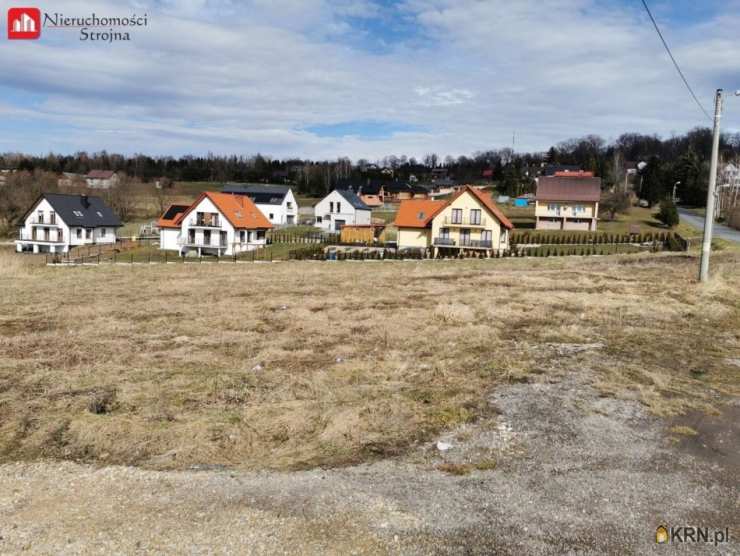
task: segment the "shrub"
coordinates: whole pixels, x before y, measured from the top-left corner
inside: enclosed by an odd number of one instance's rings
[[[655,215],[657,219],[671,229],[679,223],[679,215],[675,204],[672,200],[667,198],[661,202],[659,212]]]

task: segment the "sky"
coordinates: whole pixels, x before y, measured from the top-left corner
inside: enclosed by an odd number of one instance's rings
[[[4,30],[0,47],[0,152],[71,153],[81,150],[153,155],[226,154],[333,159],[343,156],[375,160],[391,154],[421,157],[429,153],[454,156],[510,146],[519,151],[542,151],[565,139],[596,133],[611,141],[624,132],[656,133],[664,137],[711,124],[691,98],[667,56],[639,0],[177,0],[60,1],[39,5],[25,0],[19,4],[74,17],[147,16],[148,26],[129,29],[131,41],[80,41],[80,29],[42,29],[40,40],[7,40]],[[651,0],[651,8],[687,78],[710,114],[715,88],[740,89],[740,0]],[[722,129],[740,130],[740,97],[727,96]],[[18,5],[4,1],[0,10],[5,28],[8,8]]]

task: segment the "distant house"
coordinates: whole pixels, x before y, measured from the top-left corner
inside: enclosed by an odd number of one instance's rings
[[[98,189],[108,189],[117,186],[120,180],[119,176],[115,171],[101,170],[91,170],[85,177],[86,184],[89,188]]]
[[[364,181],[360,181],[348,179],[342,179],[337,182],[336,189],[346,190],[350,190],[356,193],[359,198],[368,206],[372,208],[382,207],[385,202],[386,194],[384,184],[386,182],[369,178]]]
[[[19,238],[15,243],[17,252],[31,251],[35,253],[67,253],[73,247],[82,245],[105,244],[115,243],[117,230],[121,225],[120,219],[99,197],[82,195],[52,194],[47,192],[39,197],[24,216],[19,231]]]
[[[251,199],[267,219],[275,226],[289,226],[298,224],[298,206],[291,188],[287,186],[278,185],[240,184],[230,183],[223,186],[223,193],[245,195]]]
[[[169,177],[162,176],[154,178],[153,182],[156,189],[163,189],[168,188],[172,186],[172,181]]]
[[[457,252],[462,251],[482,252],[488,255],[509,250],[509,232],[514,226],[496,205],[488,192],[469,186],[464,186],[448,200],[437,200],[415,199],[402,201],[394,223],[398,229],[398,249],[422,249],[433,248],[435,253],[441,250]]]
[[[62,188],[66,188],[85,185],[86,184],[86,180],[85,176],[80,174],[68,172],[63,172],[61,177],[57,181],[58,187]]]
[[[174,205],[168,208],[158,221],[160,232],[160,249],[177,250],[182,257],[190,253],[222,256],[228,256],[260,247],[266,245],[266,231],[273,227],[248,196],[231,194],[220,192],[204,192],[193,204],[183,209],[183,205]]]
[[[344,225],[371,225],[371,208],[364,203],[353,191],[336,189],[331,192],[314,206],[314,225],[328,231],[340,231]]]
[[[384,188],[386,201],[397,202],[409,199],[425,199],[429,197],[429,189],[420,185],[403,182],[393,182],[385,185]]]
[[[594,177],[578,177],[552,176],[538,178],[535,205],[536,229],[545,229],[597,231],[598,209],[601,193],[601,179]]]

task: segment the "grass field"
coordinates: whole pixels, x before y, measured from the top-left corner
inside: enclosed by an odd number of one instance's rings
[[[683,255],[469,261],[334,263],[300,262],[250,265],[170,265],[57,268],[41,266],[40,259],[5,252],[0,255],[0,461],[52,458],[182,469],[197,464],[287,469],[351,463],[398,452],[440,430],[475,419],[486,411],[485,395],[502,383],[528,380],[529,375],[566,373],[552,353],[561,350],[578,353],[578,364],[594,369],[597,387],[606,395],[638,399],[659,415],[695,408],[710,411],[721,396],[738,393],[740,338],[740,254],[724,252],[713,257],[713,282],[703,287],[695,283],[697,259]]]

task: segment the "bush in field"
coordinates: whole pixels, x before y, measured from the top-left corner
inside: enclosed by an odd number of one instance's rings
[[[655,215],[657,219],[671,229],[679,223],[679,217],[675,203],[670,199],[666,198],[661,203],[659,212]]]

